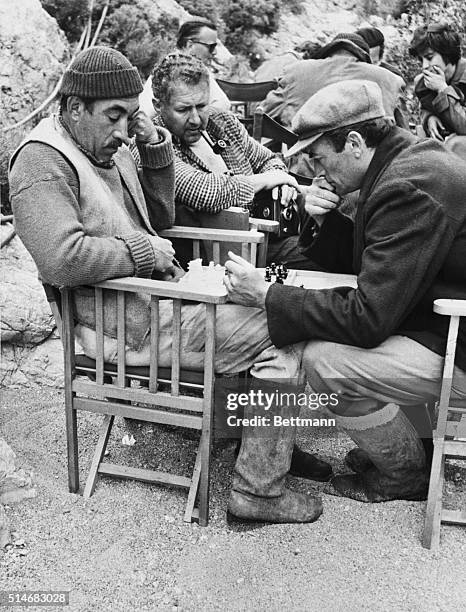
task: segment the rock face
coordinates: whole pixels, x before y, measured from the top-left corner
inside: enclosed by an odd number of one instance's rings
[[[17,236],[0,250],[0,260],[2,272],[0,297],[1,321],[1,342],[0,386],[26,386],[43,384],[60,387],[63,383],[63,355],[60,341],[53,333],[55,324],[41,284],[38,279],[36,265]],[[2,234],[8,231],[8,225],[2,225]]]
[[[0,0],[0,128],[6,127],[14,124],[26,116],[41,104],[53,90],[70,56],[68,44],[56,21],[43,10],[39,0],[22,0],[15,2]],[[32,122],[23,127],[5,133],[0,129],[0,184],[6,184],[8,158],[24,136],[33,126]]]
[[[36,496],[36,491],[32,485],[32,475],[23,469],[18,469],[16,465],[16,460],[15,453],[1,437],[0,440],[0,550],[10,543],[10,532],[8,519],[2,504],[7,504],[16,503],[29,498]]]
[[[337,2],[330,0],[308,0],[301,3],[301,13],[297,14],[287,11],[284,3],[278,32],[266,38],[261,39],[260,44],[265,57],[287,51],[304,41],[311,40],[323,44],[333,37],[336,33],[354,31],[360,24],[361,18],[354,9],[358,3],[356,0],[341,0]]]

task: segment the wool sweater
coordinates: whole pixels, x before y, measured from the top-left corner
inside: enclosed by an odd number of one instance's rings
[[[75,313],[78,323],[95,330],[94,295],[87,285],[111,278],[127,276],[151,277],[158,270],[157,251],[149,236],[157,234],[150,223],[144,195],[146,191],[152,219],[159,219],[158,227],[166,227],[174,222],[174,181],[170,134],[163,130],[163,141],[157,144],[140,145],[141,175],[139,180],[134,160],[127,148],[123,147],[112,157],[116,164],[110,168],[99,167],[83,154],[55,118],[46,118],[38,125],[13,156],[10,165],[10,180],[11,198],[17,232],[34,259],[42,281],[57,286],[74,286]],[[141,347],[150,327],[150,310],[147,297],[134,293],[127,297],[125,304],[126,343],[137,351]],[[116,336],[117,320],[115,292],[104,289],[104,333],[112,337]]]
[[[354,222],[335,211],[328,213],[317,237],[310,245],[306,254],[328,271],[357,274],[358,289],[344,287],[319,291],[302,289],[274,284],[269,288],[266,299],[269,332],[275,345],[280,346],[305,340],[318,339],[368,348],[377,346],[391,335],[402,334],[420,343],[438,354],[444,354],[448,317],[433,314],[433,299],[446,297],[466,299],[466,208],[464,204],[466,191],[466,163],[431,139],[420,141],[404,129],[394,128],[377,148],[364,178]],[[459,333],[456,364],[466,372],[466,326],[463,320]]]
[[[132,227],[124,236],[107,235],[94,227],[91,232],[89,226],[92,216],[83,216],[80,201],[80,187],[77,173],[70,162],[55,148],[42,142],[27,142],[13,155],[9,177],[11,199],[17,232],[35,261],[43,281],[58,286],[73,286],[98,282],[110,278],[126,276],[151,276],[156,266],[155,255],[147,236],[174,224],[173,188],[174,184],[173,158],[170,137],[157,145],[139,145],[141,162],[140,179],[145,198],[138,202],[131,195],[116,166],[110,169],[93,167],[114,197],[116,205],[125,207]],[[126,150],[125,158],[137,181],[136,169],[130,154]],[[99,225],[98,218],[92,221]]]

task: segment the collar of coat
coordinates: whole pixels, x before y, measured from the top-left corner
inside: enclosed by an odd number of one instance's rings
[[[363,202],[372,190],[380,175],[396,156],[409,146],[418,141],[418,138],[405,129],[394,126],[387,135],[377,147],[367,170],[360,193],[359,202]]]

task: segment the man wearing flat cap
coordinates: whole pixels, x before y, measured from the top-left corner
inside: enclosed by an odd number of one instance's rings
[[[343,287],[324,290],[306,290],[296,287],[266,283],[252,266],[232,255],[227,264],[230,276],[225,282],[233,301],[266,309],[269,329],[274,345],[307,340],[303,363],[313,391],[338,393],[339,403],[330,409],[336,413],[340,425],[359,446],[348,454],[347,463],[354,473],[336,476],[332,482],[336,493],[369,503],[398,499],[425,499],[428,483],[429,443],[420,441],[430,430],[421,431],[423,406],[439,396],[448,321],[432,312],[433,300],[440,297],[466,298],[466,210],[464,204],[466,189],[466,163],[433,140],[420,140],[385,117],[380,88],[374,82],[355,80],[332,84],[312,96],[297,113],[291,126],[300,138],[289,154],[304,151],[312,158],[317,178],[305,193],[309,220],[302,239],[310,257],[330,272],[357,274],[357,288]],[[466,398],[466,327],[463,321],[459,332],[453,388],[455,398]],[[339,212],[341,197],[354,190],[361,190],[354,222]]]
[[[260,105],[263,111],[289,128],[296,112],[310,97],[328,85],[346,80],[362,79],[376,82],[381,87],[385,114],[395,117],[397,124],[407,128],[407,122],[401,110],[402,104],[402,96],[405,85],[403,78],[379,66],[372,65],[369,46],[363,38],[355,33],[340,33],[320,50],[315,59],[301,60],[288,67],[286,73],[282,75],[275,90],[271,91]]]
[[[108,279],[129,276],[174,280],[181,274],[171,242],[156,235],[156,230],[171,226],[174,220],[174,176],[172,143],[169,132],[164,127],[156,127],[138,107],[142,84],[137,71],[121,53],[106,47],[92,47],[78,54],[64,75],[60,88],[60,112],[42,120],[13,154],[10,164],[10,191],[17,233],[34,259],[42,281],[57,287],[74,287],[76,327],[75,334],[86,355],[94,359],[96,353],[94,291],[88,285]],[[236,517],[275,522],[312,522],[322,513],[321,499],[286,489],[284,481],[290,468],[301,476],[328,481],[332,470],[329,465],[294,447],[296,427],[277,428],[271,438],[264,439],[261,428],[250,427],[243,440],[236,465],[229,510]],[[299,379],[303,345],[278,349],[272,346],[264,311],[230,304],[217,307],[215,369],[218,374],[243,372],[250,369],[254,379],[295,380]],[[128,365],[148,365],[151,321],[150,297],[134,293],[125,298],[125,360]],[[205,311],[202,305],[190,302],[181,306],[181,367],[203,371]],[[103,290],[104,360],[115,363],[118,353],[116,338],[117,318],[115,299],[112,291]],[[160,366],[170,366],[173,308],[170,300],[160,300],[158,334]],[[140,175],[127,145],[133,135],[136,139],[141,168]],[[272,414],[289,408],[275,400],[271,408]]]

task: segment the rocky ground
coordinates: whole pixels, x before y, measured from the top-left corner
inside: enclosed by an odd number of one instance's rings
[[[323,493],[324,513],[317,523],[308,525],[228,525],[225,511],[234,458],[232,442],[218,443],[214,452],[210,524],[206,529],[181,521],[186,494],[177,490],[131,482],[102,479],[90,500],[67,493],[63,398],[62,392],[47,390],[4,390],[2,399],[1,432],[26,468],[34,471],[38,497],[5,508],[13,531],[13,544],[0,554],[0,589],[70,590],[70,611],[186,610],[237,610],[376,611],[458,611],[466,608],[466,529],[443,526],[440,552],[432,553],[420,545],[425,504],[404,501],[367,505],[325,494],[327,486],[290,478],[291,488]],[[182,474],[193,461],[195,440],[167,428],[130,426],[137,443],[132,447],[120,445],[122,436],[129,431],[124,421],[117,424],[110,451],[111,459],[124,458],[129,464],[177,468]],[[342,459],[351,442],[332,431],[322,431],[312,439],[309,431],[300,433],[301,445],[330,459],[337,470],[342,468]],[[466,471],[457,464],[449,467],[447,486],[449,502],[466,506]],[[93,415],[80,416],[81,458],[83,467],[87,465],[98,419]]]

